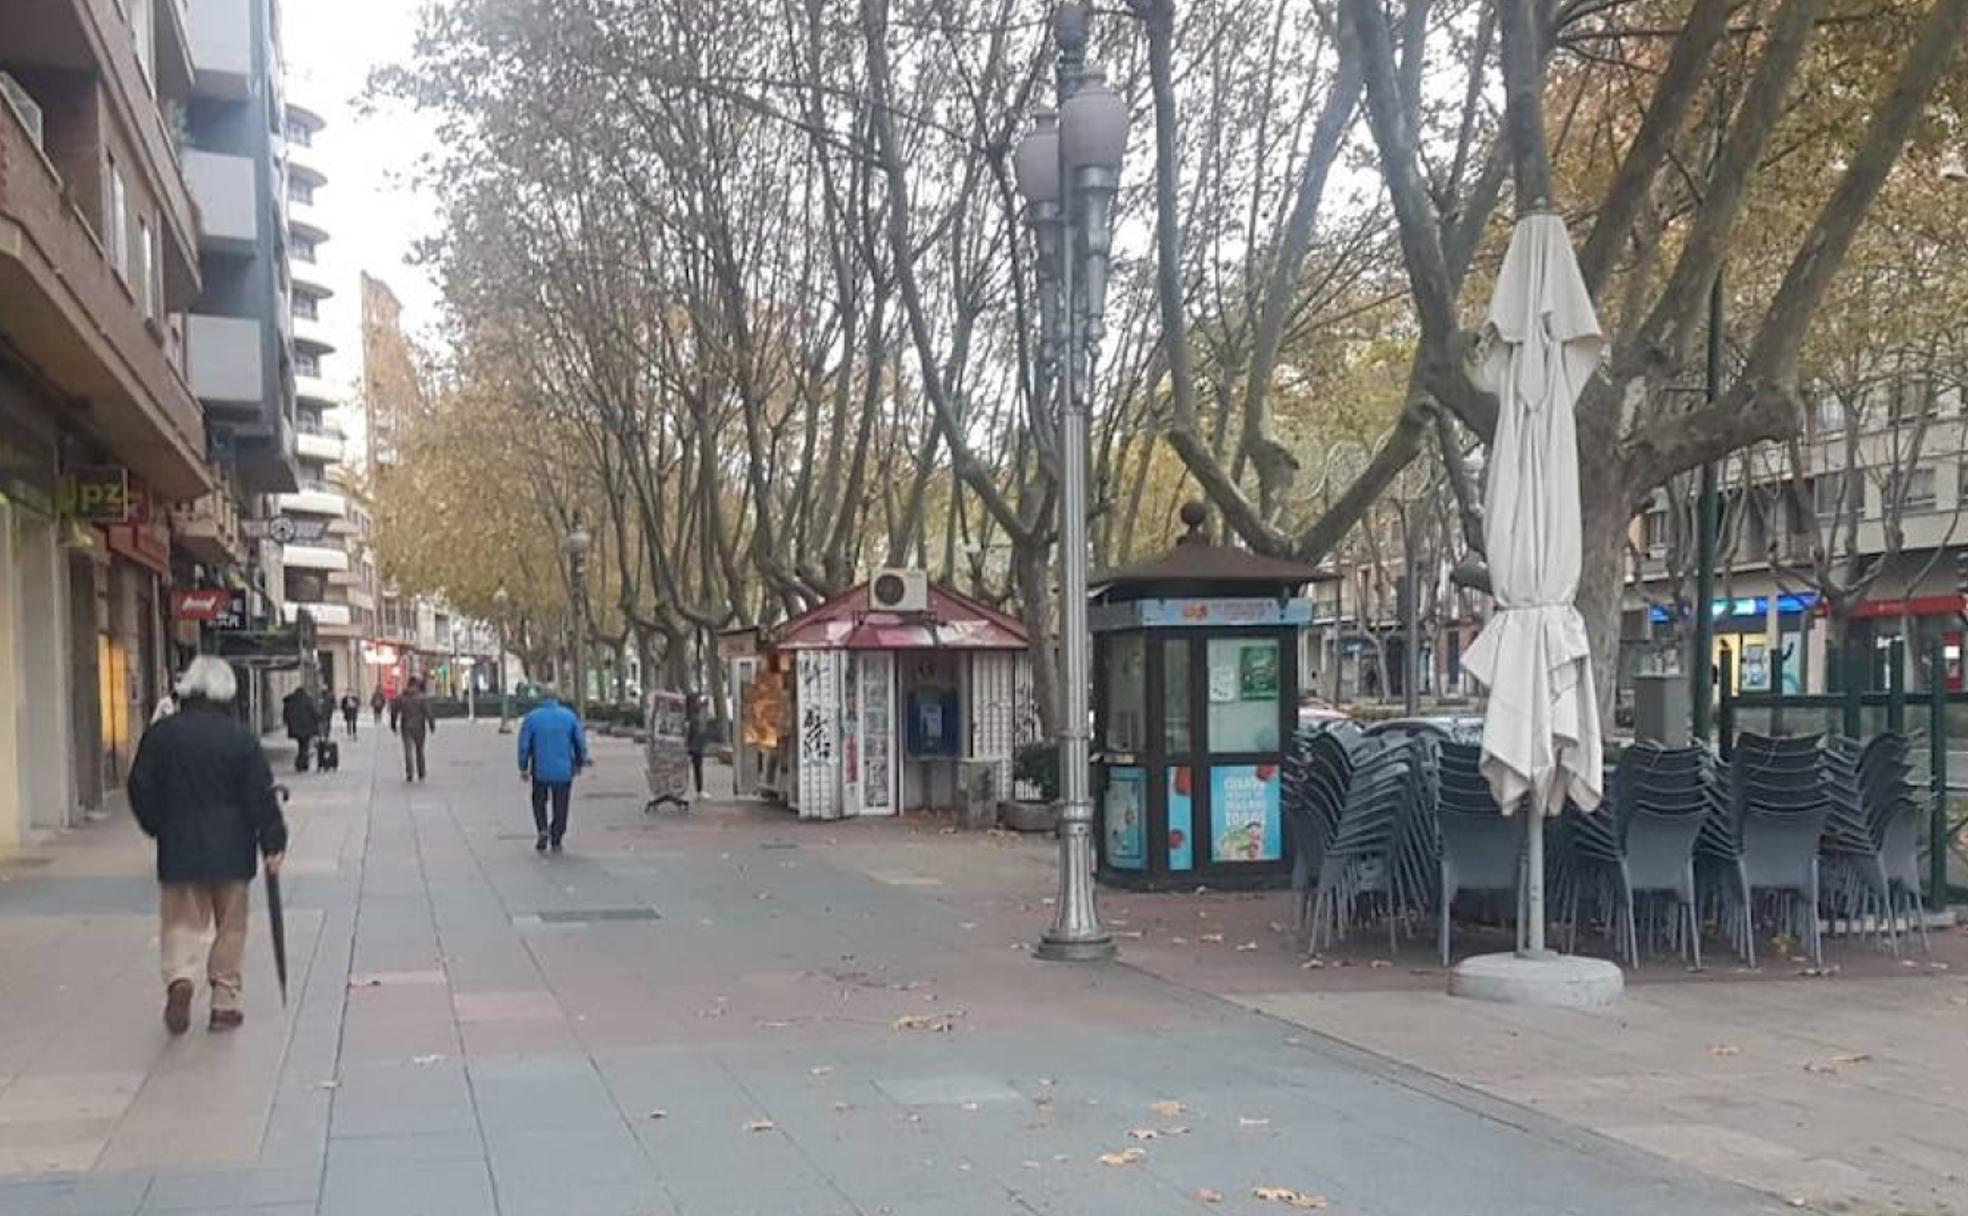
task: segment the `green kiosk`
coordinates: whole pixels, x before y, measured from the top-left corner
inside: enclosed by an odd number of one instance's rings
[[[1097,578],[1089,623],[1095,638],[1093,776],[1098,824],[1098,866],[1102,882],[1139,889],[1267,887],[1288,884],[1291,867],[1281,796],[1281,763],[1297,719],[1299,634],[1312,620],[1312,602],[1300,595],[1309,583],[1332,576],[1313,567],[1214,543],[1206,535],[1207,512],[1192,501],[1180,511],[1186,532],[1167,553]]]

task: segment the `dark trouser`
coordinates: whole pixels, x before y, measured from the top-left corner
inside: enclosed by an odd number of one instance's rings
[[[571,782],[552,783],[535,780],[532,785],[532,807],[537,833],[548,837],[551,842],[558,843],[563,839],[567,828],[571,790]],[[548,817],[549,797],[552,804],[551,824]]]
[[[358,714],[354,711],[349,711],[344,714],[347,736],[352,739],[357,737],[358,721]]]
[[[304,773],[309,771],[310,760],[313,749],[313,736],[296,736],[297,748],[296,771]]]
[[[704,755],[700,752],[691,752],[690,761],[693,774],[695,793],[701,796],[704,792]]]
[[[425,746],[425,737],[422,733],[414,734],[406,730],[401,732],[405,766],[406,780],[414,779],[423,780],[426,775]]]
[[[373,707],[373,718],[375,723],[380,724],[384,711],[383,707]]]

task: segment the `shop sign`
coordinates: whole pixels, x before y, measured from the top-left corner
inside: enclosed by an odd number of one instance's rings
[[[201,622],[221,630],[237,630],[245,628],[247,607],[245,590],[220,587],[201,587],[174,591],[172,595],[172,612],[174,620]]]
[[[389,645],[365,642],[362,646],[361,652],[363,664],[381,667],[393,667],[400,661],[397,649]]]
[[[319,540],[327,533],[328,521],[321,519],[299,519],[283,516],[268,520],[251,520],[242,522],[242,531],[247,537],[256,539],[263,538],[282,544],[300,542],[305,543]]]
[[[1312,600],[1302,598],[1281,600],[1274,597],[1186,599],[1151,599],[1118,606],[1136,609],[1136,625],[1149,628],[1198,627],[1302,626],[1313,622]]]
[[[102,524],[122,524],[130,519],[132,500],[128,470],[120,465],[78,466],[64,475],[60,489],[60,505],[65,513],[79,520]]]

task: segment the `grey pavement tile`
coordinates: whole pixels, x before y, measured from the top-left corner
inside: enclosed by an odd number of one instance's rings
[[[217,1208],[298,1203],[312,1204],[318,1196],[321,1176],[319,1162],[304,1165],[265,1167],[224,1167],[158,1171],[140,1209],[146,1214],[169,1212],[203,1213]]]
[[[330,1132],[332,1137],[412,1134],[475,1129],[477,1122],[463,1068],[455,1059],[421,1065],[410,1062],[362,1066],[344,1070],[336,1090]]]
[[[484,1161],[486,1154],[485,1145],[476,1129],[414,1134],[338,1137],[329,1142],[327,1156],[329,1168],[442,1161]]]
[[[139,1210],[151,1181],[149,1172],[134,1171],[102,1174],[31,1178],[23,1180],[0,1180],[0,1212],[10,1216],[131,1216]]]
[[[400,1163],[334,1164],[326,1171],[319,1216],[460,1216],[497,1211],[491,1181],[483,1161],[431,1161]]]

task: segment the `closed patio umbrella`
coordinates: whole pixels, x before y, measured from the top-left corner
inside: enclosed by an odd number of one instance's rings
[[[1528,867],[1525,906],[1527,954],[1543,953],[1542,817],[1561,813],[1568,797],[1588,811],[1600,803],[1602,747],[1589,648],[1583,621],[1574,604],[1581,568],[1579,481],[1574,406],[1598,362],[1603,336],[1560,216],[1533,212],[1517,220],[1490,306],[1481,378],[1500,401],[1496,432],[1487,467],[1485,536],[1495,612],[1465,659],[1466,668],[1488,689],[1481,768],[1505,814],[1526,802]]]

